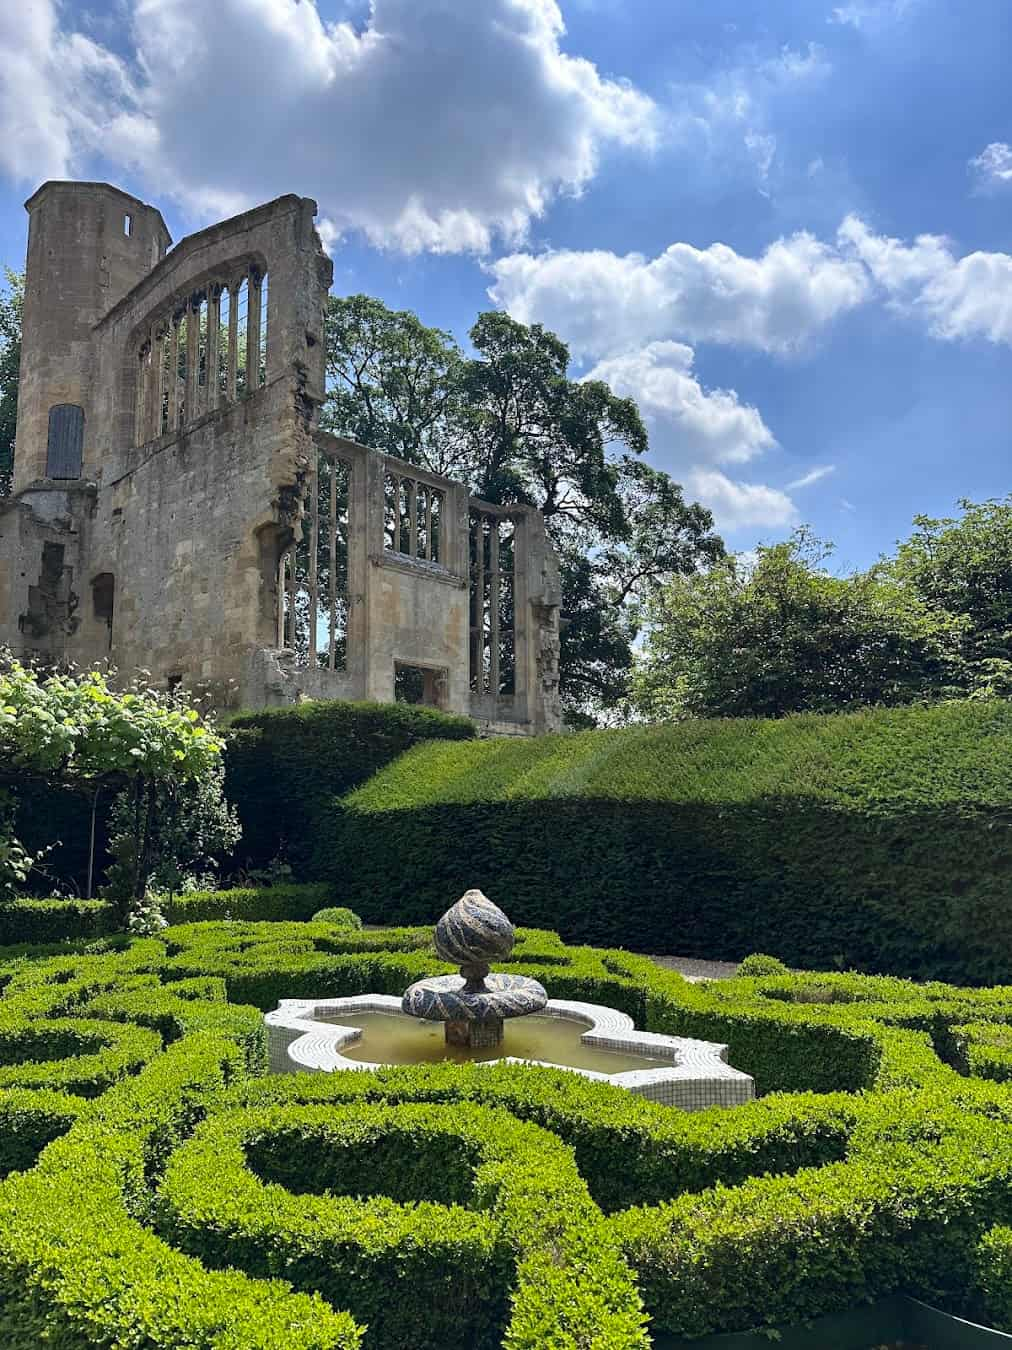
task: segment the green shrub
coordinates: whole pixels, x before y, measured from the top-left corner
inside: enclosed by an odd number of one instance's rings
[[[779,958],[761,953],[753,953],[745,957],[739,964],[735,974],[744,977],[756,977],[783,974],[789,974],[788,968]]]
[[[889,1292],[905,1292],[967,1315],[1005,1316],[1010,1284],[995,1225],[1012,1225],[1012,1099],[1005,1084],[965,1074],[974,1049],[1000,1051],[1012,1025],[1012,988],[976,989],[841,972],[748,976],[696,984],[626,951],[565,946],[554,933],[522,927],[508,969],[541,979],[551,995],[624,1009],[642,1028],[718,1041],[765,1096],[738,1109],[682,1113],[569,1072],[518,1064],[425,1066],[265,1077],[263,1010],[288,997],[400,991],[417,976],[451,969],[434,955],[431,926],[371,933],[315,921],[178,924],[151,938],[97,945],[95,952],[3,953],[0,962],[0,1206],[0,1343],[15,1350],[121,1345],[200,1350],[388,1350],[410,1344],[568,1350],[644,1347],[641,1296],[657,1335],[693,1336],[810,1319]]]
[[[986,1232],[981,1240],[977,1253],[977,1269],[976,1282],[981,1292],[983,1303],[983,1316],[987,1316],[995,1327],[1008,1331],[1012,1328],[1012,1227],[998,1225]]]
[[[981,983],[1003,980],[1012,966],[1012,924],[1006,883],[1012,861],[1012,703],[994,701],[766,721],[699,722],[542,737],[418,745],[341,801],[315,827],[314,875],[331,881],[368,924],[428,922],[468,887],[478,886],[522,924],[556,927],[566,939],[733,960],[772,944],[790,966],[863,968]],[[446,848],[446,839],[467,840],[466,850]]]
[[[393,1350],[451,1348],[584,1346],[591,1331],[598,1345],[647,1346],[641,1311],[631,1281],[566,1147],[540,1128],[476,1106],[358,1104],[341,1109],[304,1106],[232,1111],[213,1116],[170,1158],[158,1196],[158,1226],[176,1246],[218,1267],[238,1261],[248,1273],[266,1277],[280,1269],[295,1287],[322,1292],[331,1304],[350,1302],[353,1315],[369,1327],[370,1343]]]
[[[43,1148],[66,1132],[82,1114],[84,1103],[81,1099],[64,1092],[23,1088],[0,1091],[0,1179],[12,1172],[26,1170],[35,1164]]]
[[[46,1343],[73,1350],[117,1344],[172,1350],[356,1350],[361,1336],[348,1314],[331,1310],[319,1297],[292,1294],[284,1283],[254,1281],[234,1272],[208,1273],[198,1262],[169,1248],[140,1221],[148,1191],[147,1177],[157,1170],[202,1109],[202,1101],[239,1069],[235,1048],[213,1036],[193,1036],[170,1048],[135,1080],[111,1090],[91,1114],[46,1150],[33,1170],[10,1177],[0,1188],[0,1341],[11,1350],[33,1350]]]
[[[230,721],[226,759],[226,795],[238,808],[244,836],[240,848],[249,864],[262,866],[282,853],[300,875],[306,867],[320,816],[333,797],[345,794],[415,744],[425,740],[462,740],[475,737],[476,729],[471,720],[424,707],[338,701],[309,701],[295,706],[239,715]]]
[[[155,1032],[133,1025],[115,1026],[105,1022],[81,1019],[28,1020],[0,1020],[0,1089],[13,1087],[54,1089],[85,1097],[97,1096],[116,1080],[135,1072],[162,1049],[161,1039]]]
[[[166,909],[166,917],[174,924],[223,919],[254,921],[308,920],[321,905],[332,898],[333,890],[328,884],[284,885],[254,888],[237,888],[214,891],[194,892],[175,896]]]
[[[110,932],[117,926],[116,908],[111,903],[99,900],[22,899],[0,904],[0,947],[21,944],[46,944],[69,940],[94,938]]]
[[[990,1079],[999,1082],[1012,1081],[1012,1026],[988,1022],[974,1022],[952,1028],[957,1061],[963,1071],[975,1077]]]
[[[311,916],[314,922],[324,923],[341,928],[357,930],[362,928],[362,919],[350,909],[343,907],[328,907],[319,910]]]

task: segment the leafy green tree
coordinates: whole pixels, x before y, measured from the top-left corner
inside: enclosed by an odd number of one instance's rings
[[[10,492],[13,472],[20,360],[24,285],[24,277],[5,267],[6,289],[0,296],[0,498]]]
[[[960,500],[961,517],[936,519],[921,515],[914,518],[914,534],[898,546],[896,558],[883,564],[880,571],[907,586],[933,611],[958,617],[964,620],[959,651],[964,668],[960,681],[968,694],[1012,696],[1012,494],[1005,498],[976,503]]]
[[[329,393],[321,420],[325,428],[445,476],[469,478],[471,473],[468,410],[463,400],[462,378],[463,356],[449,334],[426,326],[410,311],[391,311],[378,300],[361,294],[343,298],[329,297],[325,320]]]
[[[213,861],[230,850],[242,837],[236,811],[224,798],[224,760],[220,758],[210,762],[202,773],[191,779],[134,777],[117,796],[110,814],[110,851],[113,857],[103,894],[129,908],[149,889],[172,894],[213,882]]]
[[[651,603],[647,642],[633,681],[633,704],[639,715],[658,721],[691,716],[725,717],[777,717],[796,712],[829,712],[865,706],[904,704],[951,690],[961,621],[932,609],[900,582],[876,570],[847,577],[833,576],[825,566],[831,550],[803,529],[786,542],[760,548],[753,562],[730,556],[701,574],[678,578],[667,584]]]
[[[89,802],[92,823],[88,894],[92,888],[95,813],[100,792],[111,789],[127,791],[134,811],[130,826],[133,865],[128,890],[130,899],[142,897],[157,860],[159,792],[204,780],[220,782],[220,765],[224,742],[195,710],[186,707],[179,698],[139,686],[116,693],[100,671],[44,675],[8,658],[0,671],[0,781],[16,793],[18,784],[30,778],[80,792]]]
[[[723,555],[723,546],[704,507],[685,503],[677,483],[639,458],[648,448],[647,434],[634,400],[617,397],[604,382],[573,379],[567,345],[540,325],[525,325],[498,311],[481,314],[468,335],[474,353],[466,357],[446,333],[423,326],[414,314],[390,311],[378,300],[357,296],[329,301],[327,332],[330,390],[324,420],[334,430],[466,483],[476,496],[496,504],[524,503],[539,507],[560,557],[563,600],[561,691],[570,722],[592,722],[599,710],[617,707],[625,693],[643,604],[663,581]]]

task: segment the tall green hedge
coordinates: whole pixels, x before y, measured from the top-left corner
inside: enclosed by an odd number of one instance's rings
[[[309,858],[320,815],[334,797],[347,793],[421,740],[467,740],[477,735],[473,721],[424,707],[336,701],[312,701],[290,707],[240,715],[230,722],[226,759],[226,796],[237,805],[243,830],[239,851],[247,865],[262,865],[283,852],[300,876]]]
[[[772,951],[792,965],[853,967],[976,982],[1012,980],[1012,704],[962,703],[824,717],[686,723],[536,738],[417,746],[330,809],[317,823],[314,874],[340,888],[342,899],[368,922],[426,922],[470,886],[479,886],[519,923],[557,929],[566,939],[733,960],[755,950]]]

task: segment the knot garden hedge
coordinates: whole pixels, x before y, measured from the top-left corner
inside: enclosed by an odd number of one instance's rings
[[[1012,988],[975,990],[875,976],[778,974],[696,986],[627,952],[565,946],[553,933],[522,929],[509,969],[538,978],[557,996],[611,1004],[649,1030],[727,1042],[732,1063],[753,1074],[762,1098],[739,1108],[683,1114],[567,1072],[515,1066],[429,1066],[325,1075],[266,1076],[263,1012],[283,997],[393,992],[438,967],[427,928],[368,933],[329,924],[228,921],[178,925],[151,939],[106,938],[69,950],[0,952],[0,1343],[14,1350],[40,1346],[223,1350],[390,1350],[394,1347],[627,1350],[677,1337],[803,1321],[899,1290],[1008,1326],[1012,1317],[1012,1091],[1007,1087]]]

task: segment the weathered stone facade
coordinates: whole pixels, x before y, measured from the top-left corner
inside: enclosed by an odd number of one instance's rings
[[[559,725],[557,563],[538,511],[477,503],[461,485],[317,429],[317,416],[324,394],[323,310],[333,271],[314,227],[315,202],[289,195],[183,239],[174,249],[159,211],[104,183],[46,183],[27,203],[30,219],[14,492],[0,504],[0,645],[45,664],[111,662],[125,675],[145,669],[155,683],[199,688],[219,707],[264,706],[313,696],[391,700],[399,695],[474,716],[489,730],[524,735]]]

